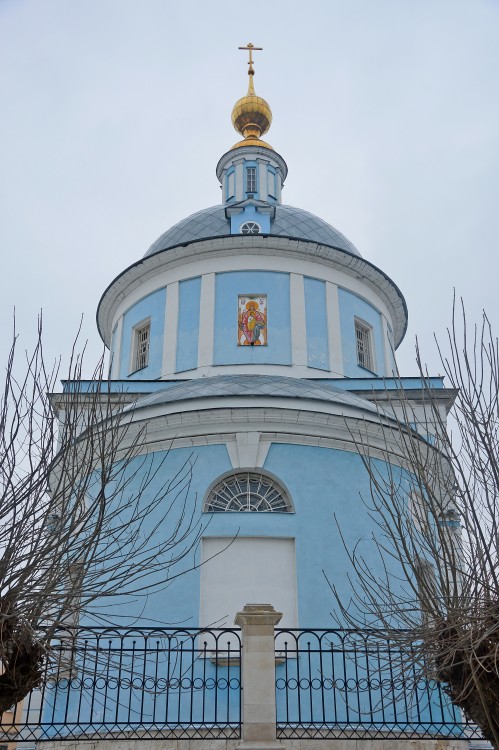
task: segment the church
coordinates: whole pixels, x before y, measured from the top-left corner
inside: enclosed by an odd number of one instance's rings
[[[371,397],[394,374],[394,352],[407,330],[407,311],[402,293],[386,274],[363,258],[351,242],[323,219],[281,202],[288,169],[283,157],[263,140],[273,117],[268,103],[254,92],[254,61],[250,61],[248,94],[235,103],[231,120],[242,138],[220,158],[215,171],[223,193],[221,204],[198,211],[164,232],[135,264],[121,272],[103,293],[97,313],[98,330],[110,353],[109,379],[113,388],[135,393],[134,419],[148,424],[148,437],[155,445],[171,446],[167,462],[172,472],[195,454],[190,494],[197,497],[198,511],[210,518],[199,549],[201,568],[172,585],[161,602],[151,601],[142,617],[194,626],[233,625],[235,613],[247,602],[270,602],[283,614],[282,625],[293,628],[329,625],[332,604],[322,572],[342,578],[347,564],[340,544],[333,543],[334,512],[348,540],[354,543],[369,531],[369,521],[358,509],[359,493],[369,491],[349,429],[350,420],[378,425],[378,411]]]
[[[236,612],[247,602],[271,602],[283,615],[281,626],[305,628],[330,625],[332,602],[322,570],[343,586],[348,560],[335,532],[335,515],[349,544],[370,533],[369,520],[359,509],[359,495],[370,490],[351,432],[359,421],[377,431],[379,416],[373,393],[385,394],[395,370],[394,352],[404,337],[408,314],[402,293],[388,275],[365,259],[349,240],[320,217],[281,202],[288,168],[284,158],[262,138],[271,126],[272,114],[268,103],[255,93],[253,60],[251,56],[248,93],[234,104],[231,120],[242,138],[220,158],[215,169],[222,193],[222,204],[198,211],[165,231],[138,261],[120,273],[102,294],[97,313],[98,330],[110,353],[109,380],[113,389],[135,393],[134,420],[148,425],[148,437],[156,453],[169,449],[168,468],[175,473],[192,455],[194,462],[189,495],[197,498],[197,511],[209,522],[202,536],[197,571],[174,582],[160,602],[151,599],[141,616],[156,622],[177,622],[194,626],[232,626]]]
[[[99,700],[82,699],[70,682],[46,703],[53,728],[72,720],[75,728],[65,733],[103,741],[168,737],[180,747],[186,738],[204,748],[203,737],[225,742],[224,747],[297,747],[302,740],[319,745],[367,739],[423,737],[430,748],[444,742],[459,744],[459,719],[438,688],[425,685],[423,695],[409,696],[381,678],[389,663],[378,659],[374,680],[371,654],[356,658],[357,641],[342,633],[328,580],[346,602],[353,596],[347,549],[373,534],[373,522],[361,500],[370,496],[370,481],[356,437],[361,429],[365,446],[374,453],[384,447],[381,423],[389,426],[405,416],[399,402],[401,387],[410,401],[415,425],[421,405],[421,379],[398,377],[395,355],[407,329],[408,311],[401,291],[385,272],[369,262],[347,238],[324,219],[282,201],[289,166],[264,137],[272,124],[271,106],[255,92],[253,44],[247,44],[249,88],[232,109],[232,123],[241,138],[220,157],[215,172],[221,187],[221,204],[199,210],[165,231],[134,264],[119,272],[102,295],[97,312],[98,331],[110,353],[108,389],[129,399],[135,424],[148,426],[143,450],[164,463],[149,489],[189,468],[189,485],[182,511],[202,528],[192,564],[179,560],[168,587],[134,603],[115,602],[116,624],[160,633],[161,649],[173,628],[177,654],[169,675],[160,685],[142,659],[144,679],[125,710],[119,692],[118,679],[100,686]],[[430,379],[446,413],[453,402],[440,377]],[[179,666],[178,643],[190,642],[190,666]],[[230,632],[234,649],[221,655],[220,634]],[[151,702],[170,690],[170,703],[154,709]],[[308,658],[299,641],[302,632],[308,632]],[[397,430],[393,429],[393,453],[397,453]],[[182,690],[190,701],[184,709]],[[267,654],[276,632],[276,646]]]

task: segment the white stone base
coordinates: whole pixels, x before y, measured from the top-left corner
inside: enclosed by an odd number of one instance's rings
[[[338,738],[315,740],[284,739],[273,742],[245,742],[235,739],[186,739],[128,740],[124,739],[79,741],[73,739],[66,741],[43,742],[38,745],[39,750],[240,750],[398,750],[402,748],[406,750],[468,750],[469,744],[467,740],[449,739],[404,739],[403,737],[396,739],[352,739]]]

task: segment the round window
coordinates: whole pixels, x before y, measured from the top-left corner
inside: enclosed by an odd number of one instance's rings
[[[242,224],[239,231],[243,234],[256,234],[260,233],[261,229],[259,225],[255,222],[247,222]]]
[[[216,484],[207,497],[204,508],[205,512],[244,512],[265,511],[270,512],[292,512],[292,506],[285,490],[273,479],[258,472],[239,472],[227,476]]]

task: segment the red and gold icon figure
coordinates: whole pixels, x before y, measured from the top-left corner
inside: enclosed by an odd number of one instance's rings
[[[266,297],[262,296],[257,298],[251,297],[239,297],[238,345],[262,346],[267,344],[267,327],[266,304]]]

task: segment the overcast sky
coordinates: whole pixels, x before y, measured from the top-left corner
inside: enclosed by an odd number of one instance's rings
[[[498,324],[499,178],[499,0],[254,0],[250,3],[153,0],[0,0],[0,121],[1,353],[5,351],[14,304],[23,341],[28,342],[39,310],[43,308],[48,355],[66,354],[83,313],[85,338],[89,339],[89,363],[99,355],[100,343],[94,320],[99,297],[113,278],[142,255],[161,233],[185,216],[222,200],[214,169],[218,160],[238,139],[229,119],[233,103],[247,90],[246,55],[236,49],[249,41],[265,49],[255,54],[255,89],[272,107],[274,122],[266,137],[290,167],[282,201],[314,212],[344,233],[367,259],[385,271],[403,291],[409,308],[409,330],[398,354],[402,374],[414,374],[414,339],[417,334],[431,367],[438,371],[432,345],[432,332],[442,335],[450,318],[453,288],[465,298],[471,317],[478,317],[483,306]]]

